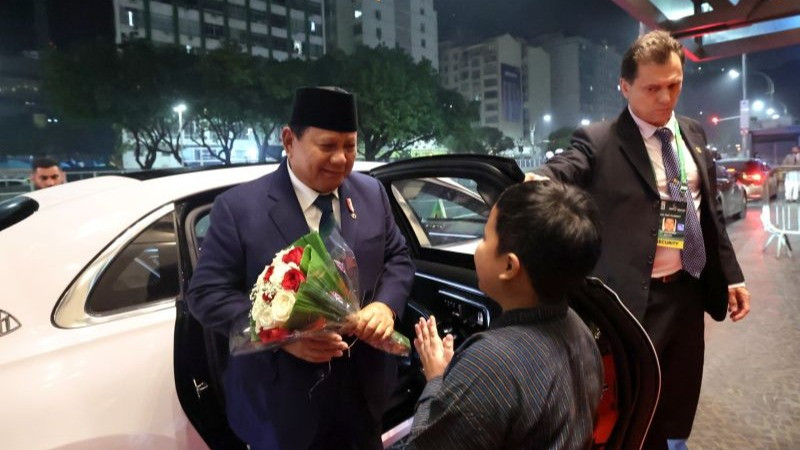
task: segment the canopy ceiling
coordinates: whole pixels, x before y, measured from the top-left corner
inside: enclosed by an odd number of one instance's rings
[[[611,0],[630,15],[649,28],[669,31],[674,37],[680,39],[686,49],[688,58],[695,61],[705,61],[787,46],[800,44],[800,0]]]

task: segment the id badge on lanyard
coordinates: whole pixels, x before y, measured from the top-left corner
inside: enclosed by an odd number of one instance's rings
[[[686,201],[670,199],[671,200],[661,200],[659,216],[659,228],[657,240],[657,246],[676,249],[683,249],[685,241],[685,231],[687,211],[688,206]],[[679,128],[675,131],[676,141],[676,152],[678,157],[680,174],[680,180],[667,180],[669,192],[669,183],[679,183],[679,187],[680,195],[685,199],[687,198],[688,188],[687,178],[683,156],[680,146],[681,140]]]
[[[685,224],[687,209],[687,202],[671,200],[661,200],[660,212],[659,216],[660,222],[657,241],[657,246],[678,249],[683,249],[685,238]]]

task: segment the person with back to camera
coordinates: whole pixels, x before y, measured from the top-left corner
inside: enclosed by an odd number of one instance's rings
[[[480,289],[499,304],[503,311],[487,331],[469,337],[453,355],[453,336],[438,337],[434,316],[415,325],[417,337],[414,342],[428,382],[418,402],[408,449],[588,449],[591,445],[595,413],[602,393],[603,371],[601,356],[590,330],[567,304],[567,293],[580,285],[600,254],[600,232],[597,226],[597,212],[590,198],[578,188],[555,182],[515,184],[504,192],[491,211],[482,240],[474,255]]]

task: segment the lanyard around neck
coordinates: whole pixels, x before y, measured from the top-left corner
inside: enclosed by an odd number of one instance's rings
[[[680,190],[685,193],[688,189],[688,185],[687,178],[686,169],[683,152],[681,151],[682,139],[679,126],[677,120],[674,120],[675,124],[672,131],[676,141],[675,148],[678,157],[680,177]]]

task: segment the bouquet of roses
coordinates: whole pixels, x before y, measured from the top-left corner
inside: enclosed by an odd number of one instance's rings
[[[251,308],[246,321],[233,327],[229,341],[232,355],[277,348],[306,334],[326,330],[346,334],[355,327],[355,316],[361,308],[356,293],[358,273],[354,255],[341,236],[335,230],[327,239],[328,249],[317,232],[308,233],[286,248],[277,253],[271,263],[264,268],[250,292]],[[389,339],[368,342],[374,347],[392,354],[407,356],[410,350],[410,341],[395,330]]]

